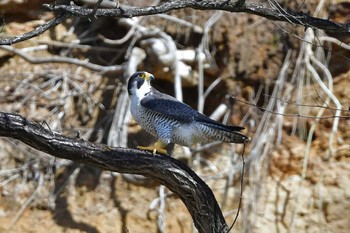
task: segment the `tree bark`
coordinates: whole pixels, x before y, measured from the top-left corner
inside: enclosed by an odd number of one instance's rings
[[[255,14],[273,21],[282,21],[301,26],[324,30],[327,33],[333,33],[349,35],[350,31],[350,24],[346,23],[338,23],[325,19],[314,17],[307,13],[288,10],[284,9],[277,4],[274,8],[255,3],[247,2],[244,0],[238,0],[234,1],[228,0],[200,0],[175,0],[171,1],[164,1],[158,5],[141,7],[132,7],[124,5],[119,5],[113,9],[92,9],[76,5],[71,1],[69,5],[53,4],[43,4],[44,7],[58,14],[58,16],[46,23],[27,33],[9,38],[0,38],[0,45],[9,45],[30,39],[41,34],[47,30],[61,23],[66,19],[72,17],[88,17],[92,18],[97,17],[113,17],[128,18],[140,16],[160,14],[175,10],[186,8],[190,8],[200,10],[220,10],[230,12]]]
[[[225,221],[219,206],[211,190],[201,178],[187,166],[183,163],[169,156],[159,155],[139,150],[119,147],[113,148],[106,145],[91,143],[78,138],[70,138],[46,129],[41,125],[16,114],[0,112],[0,136],[13,138],[21,141],[32,147],[56,157],[83,163],[102,168],[103,169],[123,173],[140,174],[157,180],[179,196],[186,206],[192,217],[195,225],[199,232],[204,233],[220,233],[228,231],[228,227]]]
[[[186,8],[190,8],[200,10],[219,10],[239,13],[239,12],[257,15],[275,21],[283,21],[288,23],[321,29],[329,32],[348,33],[350,32],[350,24],[335,23],[327,19],[317,18],[310,15],[309,13],[299,12],[283,9],[280,5],[276,4],[273,8],[261,4],[249,2],[242,0],[231,1],[231,0],[181,0],[174,0],[172,1],[164,1],[158,5],[141,7],[140,8],[121,5],[119,7],[112,9],[91,9],[73,4],[67,5],[55,5],[43,4],[50,10],[56,12],[63,12],[68,13],[74,16],[83,17],[117,17],[128,18],[140,16],[160,14],[175,10]]]

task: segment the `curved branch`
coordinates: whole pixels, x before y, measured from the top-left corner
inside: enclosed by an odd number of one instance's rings
[[[134,149],[122,148],[118,147],[112,148],[108,146],[100,144],[95,144],[79,139],[75,139],[63,136],[57,133],[49,131],[39,124],[29,120],[19,115],[15,114],[0,112],[0,136],[13,138],[22,141],[30,146],[53,156],[87,164],[115,172],[138,174],[153,178],[164,185],[179,196],[186,206],[190,213],[197,229],[202,233],[223,232],[227,232],[228,228],[221,211],[210,188],[188,167],[183,163],[169,156],[159,155],[153,155],[151,153]]]
[[[270,20],[281,21],[324,30],[327,32],[346,33],[350,33],[350,24],[346,23],[345,24],[333,22],[329,20],[313,17],[306,13],[286,10],[277,7],[276,9],[266,7],[260,4],[252,3],[248,3],[244,0],[239,0],[235,1],[225,0],[216,1],[210,0],[204,0],[200,1],[196,0],[176,0],[172,1],[165,1],[159,5],[142,7],[139,8],[121,5],[113,9],[91,9],[76,5],[72,2],[68,5],[42,4],[51,11],[60,13],[59,16],[29,32],[22,35],[0,40],[0,45],[9,45],[30,39],[41,34],[47,30],[59,24],[68,18],[73,16],[78,17],[112,17],[129,18],[139,16],[160,14],[184,8],[191,8],[201,10],[221,10],[231,12],[243,12],[258,15],[266,18]]]
[[[253,3],[249,3],[243,0],[234,1],[226,0],[217,1],[209,0],[204,0],[200,1],[196,0],[175,0],[173,1],[166,1],[159,5],[142,7],[139,8],[121,5],[117,8],[113,9],[100,9],[94,10],[72,4],[70,5],[55,5],[45,4],[43,5],[52,11],[66,12],[74,16],[89,17],[93,14],[96,17],[101,17],[108,16],[129,18],[131,17],[149,15],[160,14],[179,9],[186,8],[191,8],[201,10],[221,10],[231,12],[243,12],[258,15],[266,18],[270,20],[283,21],[300,25],[307,27],[312,27],[330,32],[331,31],[341,33],[350,33],[350,25],[346,24],[336,23],[329,20],[313,17],[306,13],[290,11],[280,8],[275,9],[266,7],[260,4]]]

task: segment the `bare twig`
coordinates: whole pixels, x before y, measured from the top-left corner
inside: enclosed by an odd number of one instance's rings
[[[0,187],[6,186],[8,184],[12,181],[21,177],[20,176],[17,172],[16,174],[12,175],[8,178],[0,182]]]
[[[279,115],[285,117],[297,118],[316,119],[324,120],[327,119],[333,119],[336,117],[342,119],[340,118],[349,119],[350,117],[350,116],[340,116],[342,115],[336,116],[335,115],[317,116],[305,115],[298,113],[293,114],[283,113],[271,110],[267,109],[269,108],[259,106],[255,103],[250,103],[250,102],[235,98],[236,97],[230,96],[233,98],[238,102],[240,102],[249,105],[258,109],[262,112],[267,112],[271,113],[275,115]],[[350,113],[349,110],[346,110],[336,109],[326,106],[315,105],[295,104],[297,106],[304,106],[312,108],[321,108],[331,110],[338,110],[344,112]]]
[[[132,36],[134,35],[137,28],[138,24],[135,23],[124,36],[120,39],[114,39],[116,40],[109,39],[100,34],[98,37],[103,40],[104,43],[112,45],[118,45],[123,44],[129,41]]]
[[[165,191],[165,186],[161,185],[159,188],[159,194],[158,192],[159,198],[159,205],[157,210],[158,214],[157,217],[157,221],[158,233],[165,233],[166,231],[166,224],[165,207],[165,200],[166,196]]]
[[[65,20],[71,16],[68,12],[64,12],[55,18],[40,26],[31,31],[18,36],[13,37],[4,39],[0,39],[0,45],[9,45],[13,44],[30,39],[37,36],[41,34],[47,30],[56,26],[61,23]]]
[[[112,73],[121,74],[123,71],[123,67],[119,65],[109,66],[103,66],[91,63],[87,61],[81,61],[83,60],[73,58],[57,56],[47,57],[33,57],[21,51],[10,46],[4,45],[0,46],[0,50],[1,49],[8,51],[17,55],[21,57],[27,61],[33,64],[54,63],[63,63],[72,64],[86,68],[95,71],[103,73]]]
[[[334,145],[333,147],[334,139],[334,135],[338,129],[339,119],[341,113],[342,107],[339,100],[337,98],[333,93],[333,78],[330,72],[326,66],[316,58],[314,54],[311,49],[311,45],[308,46],[307,55],[311,59],[307,61],[306,64],[311,73],[315,81],[321,88],[328,97],[328,98],[332,100],[336,107],[336,110],[334,114],[334,119],[333,123],[332,132],[330,135],[329,140],[329,146],[331,154],[334,154]],[[319,68],[323,71],[324,75],[328,82],[328,86],[327,86],[317,73],[315,68],[311,65],[310,60]],[[312,32],[311,36],[313,40],[314,38],[314,34],[312,30],[309,30]],[[327,101],[324,102],[327,103]]]
[[[340,46],[345,49],[350,50],[350,45],[343,42],[333,37],[325,36],[320,36],[322,37],[318,37],[318,40],[322,41],[326,41],[336,44],[336,45]]]
[[[192,23],[184,20],[177,17],[171,16],[172,15],[160,14],[156,15],[156,16],[173,22],[178,24],[186,26],[191,28],[198,33],[203,33],[203,29],[199,26]]]
[[[328,110],[335,111],[339,110],[341,112],[346,113],[350,113],[349,110],[343,109],[334,108],[330,106],[326,106],[317,104],[303,104],[301,103],[299,104],[294,101],[289,101],[281,99],[279,99],[279,101],[289,105],[293,105],[299,107],[316,108],[324,108]],[[250,104],[250,105],[258,108],[262,110],[264,110],[264,108],[256,105]],[[242,100],[237,99],[233,97],[233,98],[239,102],[241,102],[247,104],[247,102]],[[269,98],[276,98],[269,95],[264,94],[263,96],[267,96]],[[255,101],[253,102],[258,102],[256,101]]]
[[[44,44],[41,46],[46,46],[41,48],[45,49],[43,48],[47,49],[48,47],[48,45],[55,47],[61,48],[78,49],[86,51],[90,51],[109,52],[120,52],[121,50],[122,49],[118,49],[109,47],[98,46],[94,45],[95,46],[80,44],[82,42],[79,40],[74,40],[70,42],[53,41],[49,41],[39,40],[38,43],[40,44]],[[23,49],[20,50],[23,51]],[[29,48],[24,48],[27,49]]]
[[[238,205],[237,212],[233,221],[233,222],[229,228],[230,229],[226,232],[228,233],[232,228],[235,224],[238,218],[240,211],[242,203],[243,196],[244,184],[244,175],[245,169],[244,171],[245,165],[245,161],[244,156],[245,148],[246,144],[243,144],[242,157],[241,155],[242,161],[242,167],[240,183],[241,187],[240,188],[240,192],[239,201]]]

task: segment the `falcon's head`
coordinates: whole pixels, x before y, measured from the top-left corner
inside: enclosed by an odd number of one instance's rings
[[[135,95],[135,94],[140,97],[142,97],[151,90],[151,86],[150,82],[155,79],[153,75],[150,73],[143,71],[142,71],[134,73],[129,79],[128,84],[128,92],[130,96]]]

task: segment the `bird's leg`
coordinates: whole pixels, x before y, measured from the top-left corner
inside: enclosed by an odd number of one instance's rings
[[[168,145],[166,144],[160,140],[157,140],[155,144],[153,145],[155,146],[146,146],[148,147],[141,146],[137,146],[137,148],[143,150],[152,151],[154,155],[155,154],[157,153],[157,152],[161,154],[167,155],[167,150],[164,148]]]
[[[159,140],[155,143],[154,147],[153,154],[156,154],[158,152],[162,154],[167,155],[167,150],[164,148],[168,145],[164,143],[163,142]]]

